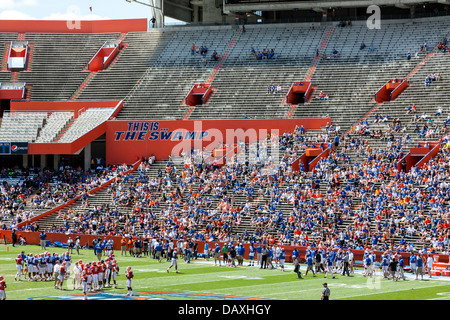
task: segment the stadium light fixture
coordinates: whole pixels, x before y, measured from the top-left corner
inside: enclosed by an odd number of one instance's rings
[[[154,4],[154,1],[156,0],[149,0],[149,3],[144,2],[136,0],[125,0],[126,2],[131,3],[135,3],[147,6],[148,7],[152,8],[153,13],[153,17],[155,17],[156,16],[155,11],[156,8],[157,12],[158,10],[161,17],[161,24],[163,28],[164,26],[164,0],[160,0],[160,4],[161,4],[159,7]]]

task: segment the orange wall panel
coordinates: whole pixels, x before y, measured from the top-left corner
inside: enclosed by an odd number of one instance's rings
[[[245,134],[247,141],[250,136],[255,136],[259,139],[271,132],[281,134],[287,131],[293,131],[295,127],[303,125],[305,129],[319,129],[332,120],[329,118],[317,118],[313,119],[242,119],[218,120],[201,120],[171,121],[167,120],[157,121],[121,121],[113,120],[106,123],[106,156],[108,164],[131,163],[143,157],[148,157],[153,154],[157,160],[166,160],[173,150],[181,151],[182,147],[199,149],[206,148],[211,151],[221,146],[220,142],[228,142],[234,145],[236,140],[230,141],[238,128]]]
[[[78,21],[54,20],[0,20],[0,32],[5,33],[9,32],[16,33],[110,33],[147,32],[147,19],[115,19],[113,20],[98,20],[92,21],[88,20]]]

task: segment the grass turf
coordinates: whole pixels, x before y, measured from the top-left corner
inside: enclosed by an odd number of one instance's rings
[[[406,281],[391,281],[380,277],[380,270],[377,276],[368,278],[361,275],[361,268],[356,268],[355,273],[350,277],[338,275],[333,280],[330,275],[326,280],[323,274],[318,274],[315,278],[311,273],[298,280],[291,263],[286,264],[286,271],[263,269],[247,266],[248,262],[244,262],[244,266],[233,268],[226,266],[214,266],[213,259],[208,262],[203,259],[193,260],[189,263],[184,263],[180,258],[178,266],[180,273],[176,274],[173,267],[167,274],[168,263],[164,260],[160,263],[148,257],[139,258],[123,256],[116,252],[116,259],[121,269],[117,279],[118,286],[116,289],[106,288],[98,293],[90,294],[89,299],[149,299],[184,300],[320,300],[323,282],[327,282],[331,291],[330,300],[450,300],[450,279],[429,278],[425,275],[423,280],[415,280],[409,276]],[[12,246],[0,245],[0,274],[4,276],[7,284],[6,292],[7,300],[82,300],[81,290],[73,290],[72,277],[64,285],[64,290],[54,289],[52,281],[14,281],[16,270],[14,259],[21,252],[37,254],[42,252],[39,246]],[[135,296],[131,298],[125,296],[127,291],[124,273],[127,266],[131,266],[134,272],[133,289]],[[97,261],[92,250],[81,250],[78,256],[75,251],[72,255],[73,263],[81,259],[85,262]],[[67,249],[48,246],[47,251],[61,253]]]

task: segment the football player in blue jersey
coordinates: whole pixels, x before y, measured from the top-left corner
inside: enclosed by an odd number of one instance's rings
[[[283,273],[285,270],[285,265],[286,253],[284,248],[281,248],[281,251],[279,257],[280,267],[280,269]]]
[[[239,255],[238,261],[238,265],[243,266],[245,254],[245,250],[246,252],[245,246],[241,243],[238,248],[238,257]]]
[[[299,254],[299,250],[296,248],[295,247],[292,253],[292,258],[294,265],[294,272],[296,272],[298,277],[298,279],[302,279],[300,267]]]
[[[46,277],[48,280],[52,280],[52,273],[53,267],[52,263],[51,254],[48,252],[45,253],[46,265],[47,265],[46,270]]]
[[[68,250],[65,254],[64,258],[64,262],[65,264],[66,270],[70,270],[70,268],[72,261],[71,255],[70,255]],[[66,272],[66,277],[67,279],[70,275],[70,273],[68,272]]]
[[[305,275],[306,277],[309,271],[312,271],[314,278],[316,275],[314,269],[314,264],[313,253],[310,252],[305,258],[307,266],[307,269]]]
[[[270,265],[270,269],[274,269],[273,261],[275,257],[275,248],[274,246],[269,246],[268,248],[267,261],[267,265],[268,269]]]
[[[255,254],[256,250],[254,246],[253,242],[252,242],[249,247],[249,262],[248,266],[254,266],[255,258]]]
[[[410,257],[410,269],[413,275],[414,274],[416,273],[416,267],[417,257],[413,252]]]
[[[32,280],[33,267],[32,264],[32,255],[30,252],[26,258],[26,267],[28,276],[28,280]]]
[[[367,254],[364,259],[364,267],[365,271],[364,272],[364,276],[367,276],[372,277],[373,273],[373,263],[371,255]]]
[[[205,241],[204,249],[204,253],[205,261],[209,261],[209,246],[208,242]]]
[[[40,281],[46,280],[47,261],[46,257],[41,253],[38,258],[39,274]]]
[[[403,278],[401,279],[406,280],[404,272],[404,267],[405,265],[403,257],[400,255],[398,255],[399,260],[398,269],[398,278]]]
[[[389,261],[388,257],[384,254],[382,254],[381,257],[381,263],[380,267],[382,270],[383,278],[388,278],[389,276]]]
[[[215,244],[214,253],[214,258],[215,266],[217,266],[217,261],[219,264],[220,267],[221,265],[221,248],[218,244],[218,243]]]
[[[32,279],[35,281],[37,280],[38,268],[38,262],[37,255],[31,257],[32,274],[33,275]]]
[[[333,279],[335,278],[335,276],[333,272],[333,265],[334,261],[333,256],[331,252],[329,252],[326,258],[326,270],[324,278],[328,278],[327,277],[329,273],[331,274]]]

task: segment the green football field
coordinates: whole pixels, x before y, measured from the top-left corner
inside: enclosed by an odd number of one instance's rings
[[[318,274],[315,278],[311,273],[298,280],[291,263],[286,264],[286,271],[282,272],[278,269],[263,269],[247,266],[248,262],[244,261],[244,266],[234,268],[226,266],[214,266],[214,262],[200,259],[186,263],[180,259],[178,266],[180,273],[176,274],[173,267],[167,274],[168,262],[164,261],[160,263],[148,257],[140,258],[121,256],[119,251],[115,253],[120,269],[116,289],[106,288],[100,291],[89,293],[88,300],[204,300],[320,300],[323,282],[327,282],[331,291],[330,300],[450,300],[450,278],[424,276],[424,280],[414,280],[409,273],[406,280],[393,281],[381,278],[379,270],[376,277],[369,278],[361,275],[362,268],[357,268],[351,277],[337,275],[333,280],[330,275],[326,280],[323,274]],[[14,260],[20,252],[37,254],[42,252],[39,246],[29,246],[16,247],[0,245],[0,274],[4,276],[7,284],[6,293],[7,300],[82,300],[81,290],[73,290],[72,278],[65,282],[64,290],[54,289],[52,281],[15,281],[16,268]],[[124,272],[127,266],[131,266],[134,272],[133,286],[134,296],[128,298]],[[85,262],[96,261],[92,250],[81,250],[78,256],[75,251],[72,255],[73,263],[81,258]],[[55,247],[48,247],[46,251],[59,253],[67,250]],[[306,266],[302,266],[303,274]]]

